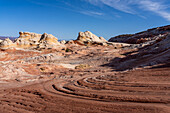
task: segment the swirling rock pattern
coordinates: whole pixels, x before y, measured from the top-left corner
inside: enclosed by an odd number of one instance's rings
[[[136,70],[126,71],[114,71],[112,65],[103,65],[110,63],[113,58],[121,58],[126,57],[122,54],[130,51],[119,49],[113,49],[113,47],[108,47],[104,48],[99,46],[95,47],[74,46],[69,48],[73,51],[68,52],[64,51],[57,52],[45,51],[40,52],[34,51],[11,50],[1,51],[2,55],[0,67],[1,74],[0,103],[1,103],[0,110],[5,113],[15,112],[20,113],[22,112],[27,113],[33,112],[42,113],[65,112],[79,112],[83,113],[92,112],[96,112],[100,113],[104,112],[127,113],[166,113],[170,112],[170,83],[169,64],[155,67],[152,66],[147,69],[140,68]],[[62,63],[64,64],[75,65],[86,64],[91,67],[86,68],[69,69],[58,65]]]

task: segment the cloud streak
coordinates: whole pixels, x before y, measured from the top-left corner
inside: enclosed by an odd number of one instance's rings
[[[90,11],[80,11],[80,13],[87,15],[91,15],[89,16],[95,15],[100,16],[105,15],[103,13]]]
[[[85,0],[88,2],[94,5],[100,5],[98,4],[102,5],[102,4],[116,9],[127,13],[134,14],[135,14],[135,11],[130,7],[129,6],[131,2],[131,0]]]
[[[48,2],[49,3],[45,3],[48,1],[44,0],[26,0],[28,1],[35,4],[39,5],[43,5],[45,6],[62,8],[70,11],[77,12],[82,14],[96,17],[107,16],[113,16],[118,17],[115,15],[122,15],[115,12],[115,14],[111,13],[115,11],[107,10],[110,9],[110,8],[118,10],[125,13],[138,16],[146,19],[147,14],[146,16],[145,12],[149,12],[159,16],[169,21],[170,21],[170,5],[165,5],[165,1],[168,1],[166,0],[159,1],[157,0],[78,0],[80,1],[74,0],[63,0],[65,1],[59,0],[50,0],[53,1],[53,4]],[[95,8],[98,7],[99,9]]]
[[[160,16],[169,21],[170,21],[170,14],[168,10],[169,6],[166,6],[163,2],[159,2],[154,0],[139,0],[141,1],[137,0],[85,0],[85,1],[90,3],[96,6],[100,6],[102,5],[110,7],[126,13],[137,15],[141,11],[148,11],[156,14]]]
[[[35,0],[27,0],[28,2],[38,5],[49,7],[53,7],[60,8],[74,12],[81,13],[82,14],[96,17],[97,16],[103,16],[104,14],[104,13],[97,11],[95,11],[83,8],[80,6],[73,5],[69,0],[62,1],[58,0],[54,0],[56,1],[56,5],[55,3],[53,4],[47,3],[43,1]]]
[[[140,1],[141,7],[142,8],[145,10],[151,11],[155,13],[168,20],[169,22],[170,20],[170,13],[166,11],[167,7],[167,6],[161,3],[157,2],[155,2],[147,0],[142,0],[144,1]]]

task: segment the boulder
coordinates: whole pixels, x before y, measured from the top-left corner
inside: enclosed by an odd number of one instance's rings
[[[66,44],[66,42],[67,41],[64,40],[60,41],[60,44]]]

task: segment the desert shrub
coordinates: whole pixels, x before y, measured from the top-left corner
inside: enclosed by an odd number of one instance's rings
[[[64,51],[69,52],[74,52],[70,49],[68,48]]]

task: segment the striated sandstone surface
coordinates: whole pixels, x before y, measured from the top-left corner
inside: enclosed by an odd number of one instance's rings
[[[85,46],[83,41],[79,41],[83,43],[81,44],[73,40],[68,42],[65,45],[67,49],[56,50],[52,49],[41,49],[41,51],[34,50],[9,48],[10,49],[0,49],[0,104],[1,102],[0,111],[3,113],[36,113],[73,112],[77,113],[78,112],[85,113],[90,112],[103,113],[107,112],[116,113],[170,113],[170,43],[170,33],[157,35],[157,38],[152,38],[152,40],[138,44],[132,44],[105,42],[106,46],[103,46],[100,42],[91,43],[92,46]],[[42,35],[27,33],[21,33],[20,39],[32,39],[29,37],[38,37],[29,42],[39,44],[34,47],[40,47],[40,43],[47,46],[43,46],[41,48],[48,47],[48,44],[53,45],[54,41],[58,45],[58,41],[53,36],[46,34]],[[9,39],[5,39],[4,46],[6,42],[13,44]],[[27,46],[21,44],[22,46],[27,48]]]
[[[117,70],[121,70],[134,69],[140,67],[144,67],[167,63],[169,63],[170,59],[170,32],[163,37],[160,36],[159,38],[161,39],[153,41],[146,43],[141,44],[138,46],[137,44],[137,47],[135,51],[128,53],[127,53],[125,58],[120,58],[114,59],[110,65],[114,65]],[[128,47],[130,51],[130,49],[135,49],[132,47]]]

